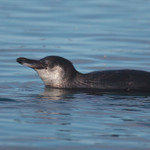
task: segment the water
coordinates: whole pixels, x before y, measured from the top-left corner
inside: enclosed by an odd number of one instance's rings
[[[79,0],[73,1],[65,0],[32,0],[28,1],[24,0],[20,1],[16,0],[11,1],[7,0],[1,0],[0,3],[0,130],[0,149],[9,150],[29,149],[33,150],[44,149],[59,149],[64,150],[69,149],[102,150],[135,150],[150,150],[150,93],[106,93],[83,91],[75,91],[56,89],[45,89],[42,82],[33,70],[22,66],[16,63],[15,59],[21,56],[38,59],[50,55],[58,55],[67,58],[72,61],[77,69],[82,72],[88,72],[97,70],[126,68],[150,71],[150,1],[148,0],[128,0],[124,1],[118,0],[92,0]]]

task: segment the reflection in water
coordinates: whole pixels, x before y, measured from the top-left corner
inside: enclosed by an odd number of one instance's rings
[[[98,89],[67,89],[51,88],[45,87],[44,92],[38,95],[41,96],[44,98],[51,100],[64,100],[77,98],[76,97],[77,94],[81,94],[97,96],[102,96],[107,95],[107,96],[109,95],[110,97],[115,99],[115,100],[119,99],[117,100],[123,99],[128,101],[129,100],[135,100],[139,98],[139,97],[142,98],[140,97],[146,98],[150,96],[150,92],[102,92]]]
[[[52,88],[48,88],[46,87],[43,93],[39,95],[43,96],[43,98],[49,98],[51,100],[63,100],[72,99],[76,98],[76,94],[80,94],[83,93],[81,94],[85,93],[87,95],[97,95],[101,96],[104,94],[98,90],[90,89],[62,89]]]
[[[41,94],[43,97],[43,98],[47,98],[51,100],[60,100],[73,99],[74,98],[73,93],[71,90],[63,89],[59,89],[55,88],[57,89],[53,88],[45,88],[44,92]]]

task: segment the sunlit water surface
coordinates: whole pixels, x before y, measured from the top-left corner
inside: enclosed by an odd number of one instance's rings
[[[150,150],[150,93],[106,93],[83,91],[78,91],[55,89],[45,89],[42,82],[33,70],[22,66],[15,62],[16,58],[22,56],[37,59],[50,55],[58,55],[71,60],[77,69],[83,73],[97,70],[126,68],[150,71],[150,0],[128,0],[124,1],[118,0],[77,0],[73,1],[67,0],[32,0],[28,1],[24,0],[20,1],[16,0],[1,0],[0,3],[0,148],[5,150],[9,149],[22,150],[30,149],[35,150],[42,149],[49,149],[74,150],[78,149],[93,150],[118,150]]]

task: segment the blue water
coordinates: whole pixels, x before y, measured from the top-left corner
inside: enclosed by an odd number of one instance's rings
[[[150,93],[107,93],[79,91],[70,91],[58,89],[45,89],[42,82],[33,70],[16,63],[16,58],[20,56],[37,59],[50,55],[56,55],[64,57],[72,61],[78,71],[87,72],[98,70],[113,69],[122,69],[126,68],[150,71],[150,0],[128,0],[124,1],[118,0],[58,0],[20,0],[1,0],[0,3],[0,149],[6,150],[10,149],[21,150],[40,150],[38,149],[46,150],[51,149],[56,150],[74,150],[78,149],[87,150],[150,150]]]

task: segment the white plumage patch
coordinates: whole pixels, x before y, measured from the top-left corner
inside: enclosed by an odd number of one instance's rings
[[[61,67],[57,66],[51,69],[49,68],[43,69],[36,69],[37,72],[40,77],[43,81],[45,85],[48,85],[52,87],[61,87],[63,80],[63,75],[64,73]]]

